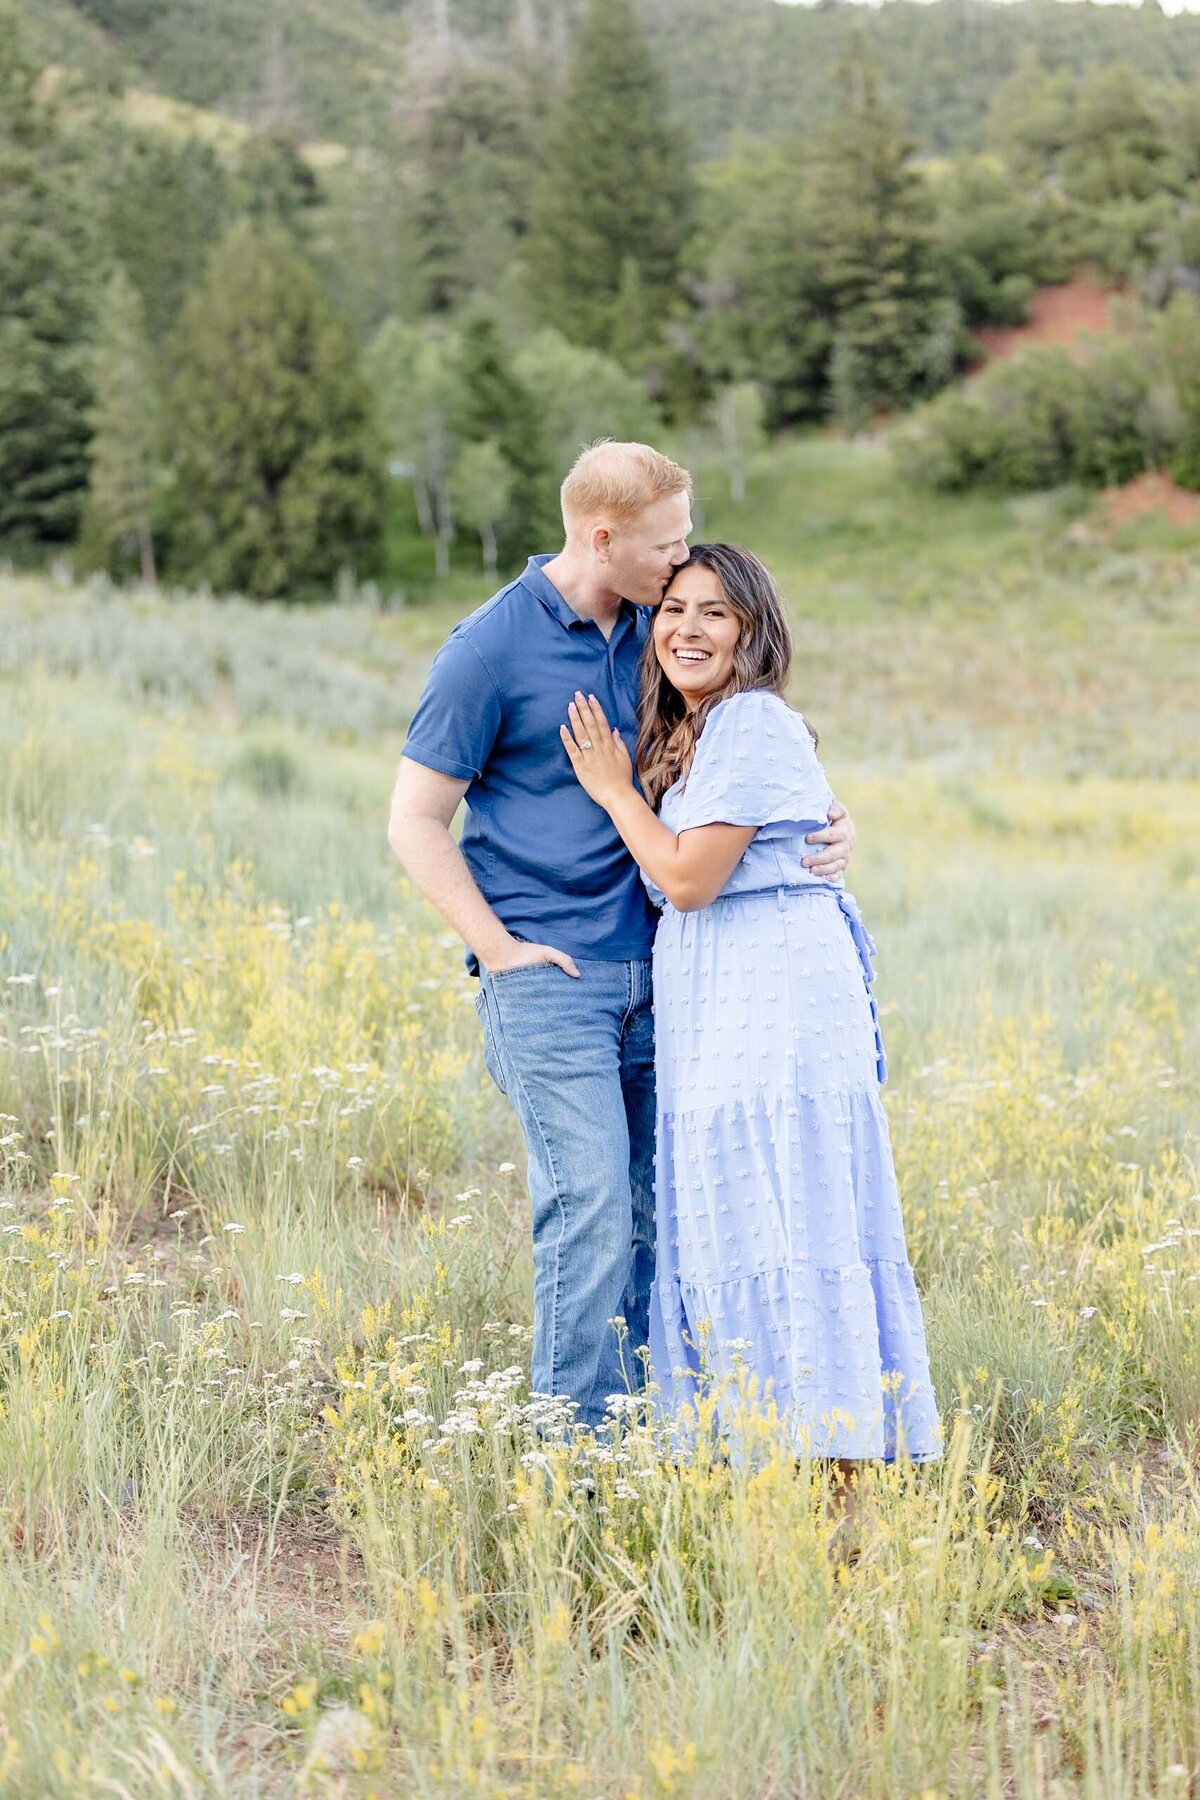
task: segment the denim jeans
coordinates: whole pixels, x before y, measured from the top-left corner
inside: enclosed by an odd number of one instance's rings
[[[579,980],[548,963],[481,974],[476,1006],[483,1024],[485,1060],[490,1074],[517,1112],[526,1147],[533,1234],[534,1294],[532,1385],[536,1392],[568,1397],[578,1402],[577,1422],[591,1427],[604,1421],[609,1394],[636,1392],[644,1385],[649,1298],[654,1269],[654,1176],[655,1102],[650,961],[576,960]],[[628,1330],[623,1338],[611,1321],[621,1318]]]

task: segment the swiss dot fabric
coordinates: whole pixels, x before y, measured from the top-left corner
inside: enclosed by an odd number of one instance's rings
[[[930,1378],[921,1305],[908,1259],[887,1123],[878,1088],[885,1068],[871,984],[873,946],[851,897],[803,868],[806,832],[823,823],[832,796],[804,721],[776,695],[735,695],[716,706],[705,725],[687,782],[664,795],[660,815],[675,833],[716,821],[760,827],[721,895],[706,908],[681,914],[648,882],[662,913],[654,949],[657,1110],[657,1266],[649,1313],[653,1371],[669,1411],[696,1399],[704,1370],[746,1382],[777,1407],[799,1453],[927,1461],[941,1455],[941,1428]]]

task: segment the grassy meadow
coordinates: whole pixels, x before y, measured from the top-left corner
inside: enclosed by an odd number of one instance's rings
[[[763,454],[741,512],[703,475],[703,532],[749,541],[779,572],[797,622],[793,698],[818,726],[825,765],[860,830],[851,882],[878,943],[888,1106],[946,1437],[941,1464],[864,1473],[858,1561],[839,1559],[821,1483],[770,1452],[770,1420],[746,1411],[754,1458],[674,1468],[645,1420],[599,1442],[567,1439],[559,1408],[527,1392],[531,1275],[519,1136],[484,1070],[458,943],[407,888],[385,844],[387,798],[405,727],[435,644],[484,587],[458,571],[446,593],[309,610],[73,585],[66,574],[0,576],[0,1787],[13,1796],[594,1796],[609,1800],[928,1800],[1191,1795],[1200,1787],[1200,1183],[1197,1167],[1200,575],[1196,540],[1150,525],[1112,540],[1078,494],[938,502],[906,490],[881,447],[812,437]]]

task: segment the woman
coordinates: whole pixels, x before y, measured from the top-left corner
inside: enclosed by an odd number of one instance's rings
[[[750,1375],[760,1395],[774,1399],[798,1453],[834,1459],[847,1478],[859,1459],[940,1456],[941,1433],[929,1372],[921,1308],[907,1254],[887,1124],[878,1089],[886,1073],[871,986],[873,948],[852,898],[808,871],[805,835],[823,822],[832,797],[805,721],[782,698],[791,656],[790,632],[776,586],[761,561],[742,548],[720,544],[695,547],[663,595],[647,642],[639,711],[638,792],[628,751],[592,697],[576,694],[561,736],[579,781],[612,818],[662,912],[653,955],[657,1092],[657,1264],[649,1325],[653,1371],[669,1410],[695,1401],[703,1357],[715,1375]]]

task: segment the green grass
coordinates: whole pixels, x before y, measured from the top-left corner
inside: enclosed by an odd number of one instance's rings
[[[852,881],[878,944],[891,1128],[949,1451],[936,1468],[865,1476],[858,1564],[837,1560],[820,1483],[797,1477],[748,1414],[756,1468],[672,1467],[651,1427],[633,1422],[621,1447],[562,1443],[526,1386],[531,1275],[519,1144],[511,1116],[484,1076],[460,947],[401,880],[385,841],[386,801],[404,728],[437,642],[482,583],[387,614],[129,594],[26,576],[0,578],[0,1684],[0,1793],[654,1796],[1185,1795],[1200,1766],[1200,1531],[1194,1458],[1200,1437],[1200,1205],[1195,1136],[1200,808],[1195,736],[1197,578],[1178,545],[1133,538],[1120,550],[1066,536],[1075,501],[913,503],[877,449],[809,438],[762,458],[740,516],[702,473],[706,526],[763,550],[792,601],[799,648],[791,693],[820,726],[822,755],[860,830]]]

